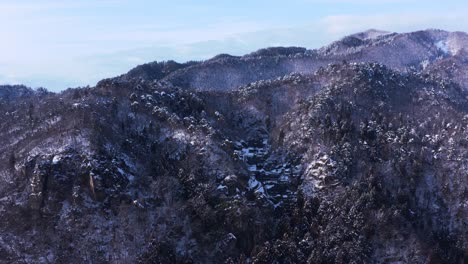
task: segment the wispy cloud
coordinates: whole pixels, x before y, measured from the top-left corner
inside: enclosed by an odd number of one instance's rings
[[[89,36],[89,41],[127,41],[149,43],[147,42],[155,43],[160,42],[181,44],[190,43],[208,40],[218,40],[228,38],[240,34],[262,30],[270,28],[269,26],[261,23],[239,21],[234,22],[232,21],[221,22],[214,24],[208,25],[202,28],[186,29],[175,28],[170,30],[158,28],[139,28],[135,29],[129,28],[125,30],[117,32],[112,32]]]

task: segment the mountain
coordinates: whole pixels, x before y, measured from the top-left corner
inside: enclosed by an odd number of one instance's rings
[[[299,48],[268,48],[240,57],[222,54],[203,62],[155,62],[139,66],[124,75],[103,80],[94,87],[71,89],[56,94],[22,87],[0,87],[0,258],[4,263],[428,263],[462,263],[468,253],[466,230],[468,171],[468,91],[463,72],[466,66],[465,33],[430,30],[401,34],[371,30],[346,37],[318,50]]]
[[[5,101],[15,100],[18,98],[31,96],[34,94],[34,90],[28,87],[21,85],[0,85],[0,100]]]
[[[158,80],[182,87],[187,87],[204,90],[230,90],[246,84],[260,80],[274,79],[295,72],[303,74],[310,74],[327,65],[345,60],[349,62],[375,62],[383,64],[393,69],[404,72],[413,71],[422,71],[429,74],[441,74],[441,68],[452,67],[450,79],[465,87],[468,86],[465,72],[467,68],[468,34],[461,32],[448,32],[440,30],[429,30],[400,34],[374,30],[351,35],[317,50],[310,50],[294,47],[284,48],[280,47],[264,49],[241,57],[231,56],[217,56],[212,59],[199,63],[188,65],[158,78],[147,78],[145,74],[138,75],[133,73],[142,69],[145,65],[138,67],[123,77],[141,78],[148,81],[153,80]]]

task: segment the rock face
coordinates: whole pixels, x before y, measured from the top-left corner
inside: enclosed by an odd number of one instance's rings
[[[466,81],[466,34],[432,30],[400,34],[372,30],[350,36],[321,49],[312,51],[301,48],[269,48],[241,57],[221,55],[207,61],[181,64],[173,62],[146,64],[118,77],[101,81],[96,87],[72,89],[56,94],[20,87],[0,86],[0,251],[0,262],[11,263],[463,263],[468,253],[467,227],[468,145],[468,97]]]

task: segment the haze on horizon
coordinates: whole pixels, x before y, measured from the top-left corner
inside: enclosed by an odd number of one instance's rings
[[[368,0],[344,0],[238,1],[221,1],[207,0],[195,1],[104,0],[100,1],[84,0],[79,1],[65,0],[26,0],[22,1],[0,0],[0,33],[3,39],[0,45],[0,84],[23,84],[33,87],[45,87],[53,91],[59,91],[71,87],[91,85],[104,78],[119,75],[139,64],[157,60],[172,60],[182,61],[207,59],[219,53],[240,55],[271,46],[300,46],[308,48],[317,48],[346,35],[371,28],[399,32],[406,32],[431,28],[436,28],[452,31],[468,31],[468,2],[461,0],[433,1],[399,0],[372,1]]]

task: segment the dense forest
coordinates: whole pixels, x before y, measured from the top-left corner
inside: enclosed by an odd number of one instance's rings
[[[465,33],[427,30],[404,34],[369,31],[352,35],[317,50],[298,48],[268,48],[240,57],[222,54],[206,61],[181,63],[172,61],[143,64],[120,76],[103,80],[93,87],[75,88],[56,93],[20,86],[0,85],[0,262],[5,263],[463,263],[468,253],[467,227],[468,167],[468,38]]]

